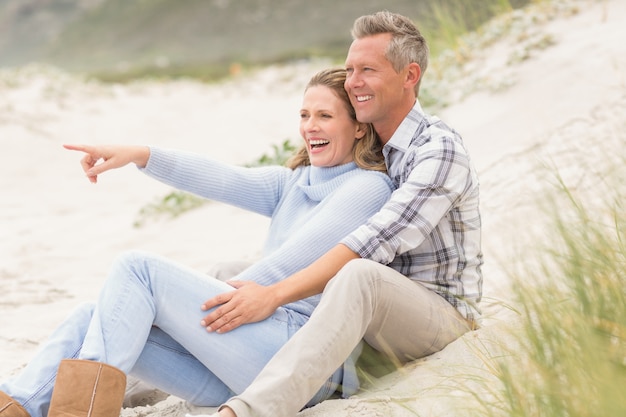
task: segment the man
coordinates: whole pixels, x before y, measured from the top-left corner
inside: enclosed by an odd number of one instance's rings
[[[421,77],[427,66],[428,50],[424,39],[409,19],[389,12],[379,12],[356,20],[352,29],[353,41],[346,59],[347,79],[345,85],[360,122],[372,122],[382,142],[389,174],[398,188],[383,209],[316,262],[289,278],[271,287],[241,286],[237,291],[208,301],[203,308],[219,307],[205,318],[208,331],[227,332],[245,323],[264,319],[279,306],[323,291],[321,301],[310,319],[272,359],[247,390],[221,406],[219,416],[256,416],[291,417],[308,403],[313,404],[324,388],[334,389],[325,382],[343,364],[343,391],[346,396],[355,392],[358,386],[351,359],[358,354],[361,340],[401,363],[435,353],[478,324],[481,315],[478,306],[482,292],[480,226],[478,179],[459,135],[438,119],[424,114],[417,99]]]

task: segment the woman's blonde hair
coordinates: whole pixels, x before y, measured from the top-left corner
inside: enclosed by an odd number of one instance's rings
[[[382,150],[382,144],[372,125],[370,124],[364,124],[366,127],[366,133],[363,138],[355,141],[352,152],[354,161],[359,168],[386,172],[386,167]],[[344,87],[346,76],[346,70],[342,68],[334,68],[320,71],[312,77],[305,89],[305,93],[310,88],[314,86],[325,86],[331,89],[335,93],[338,98],[342,100],[352,120],[357,121],[355,111],[350,102],[349,97]],[[286,166],[292,169],[302,166],[310,165],[310,161],[306,146],[304,145],[287,161]]]

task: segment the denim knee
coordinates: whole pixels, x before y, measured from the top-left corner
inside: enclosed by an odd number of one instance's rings
[[[89,323],[93,315],[96,305],[95,303],[91,302],[83,302],[76,307],[72,312],[70,316],[77,319],[81,322]]]
[[[109,275],[109,279],[114,278],[134,278],[144,283],[149,281],[151,273],[150,270],[150,266],[156,264],[155,262],[158,258],[157,256],[141,250],[129,250],[118,255],[113,264]]]
[[[118,255],[114,262],[113,267],[118,266],[122,267],[126,269],[131,269],[139,264],[141,264],[149,258],[153,256],[148,253],[140,250],[128,250]]]

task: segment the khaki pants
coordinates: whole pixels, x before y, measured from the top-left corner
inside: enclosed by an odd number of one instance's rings
[[[362,339],[377,350],[385,353],[401,363],[426,356],[438,351],[470,329],[469,325],[451,305],[438,295],[390,268],[372,261],[358,259],[347,264],[327,285],[320,303],[307,323],[285,344],[246,390],[226,403],[239,417],[293,417],[308,402],[327,379],[346,359]]]

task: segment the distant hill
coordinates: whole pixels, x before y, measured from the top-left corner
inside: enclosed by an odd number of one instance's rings
[[[492,16],[496,6],[510,3],[517,8],[528,0],[507,1],[503,0],[318,0],[314,2],[298,0],[0,0],[0,66],[20,66],[34,61],[49,63],[68,70],[96,73],[171,72],[192,72],[214,67],[225,67],[234,63],[253,65],[302,58],[314,55],[343,56],[350,43],[349,28],[356,17],[382,9],[386,9],[408,15],[424,28],[433,29],[442,10],[460,17],[470,29]]]

